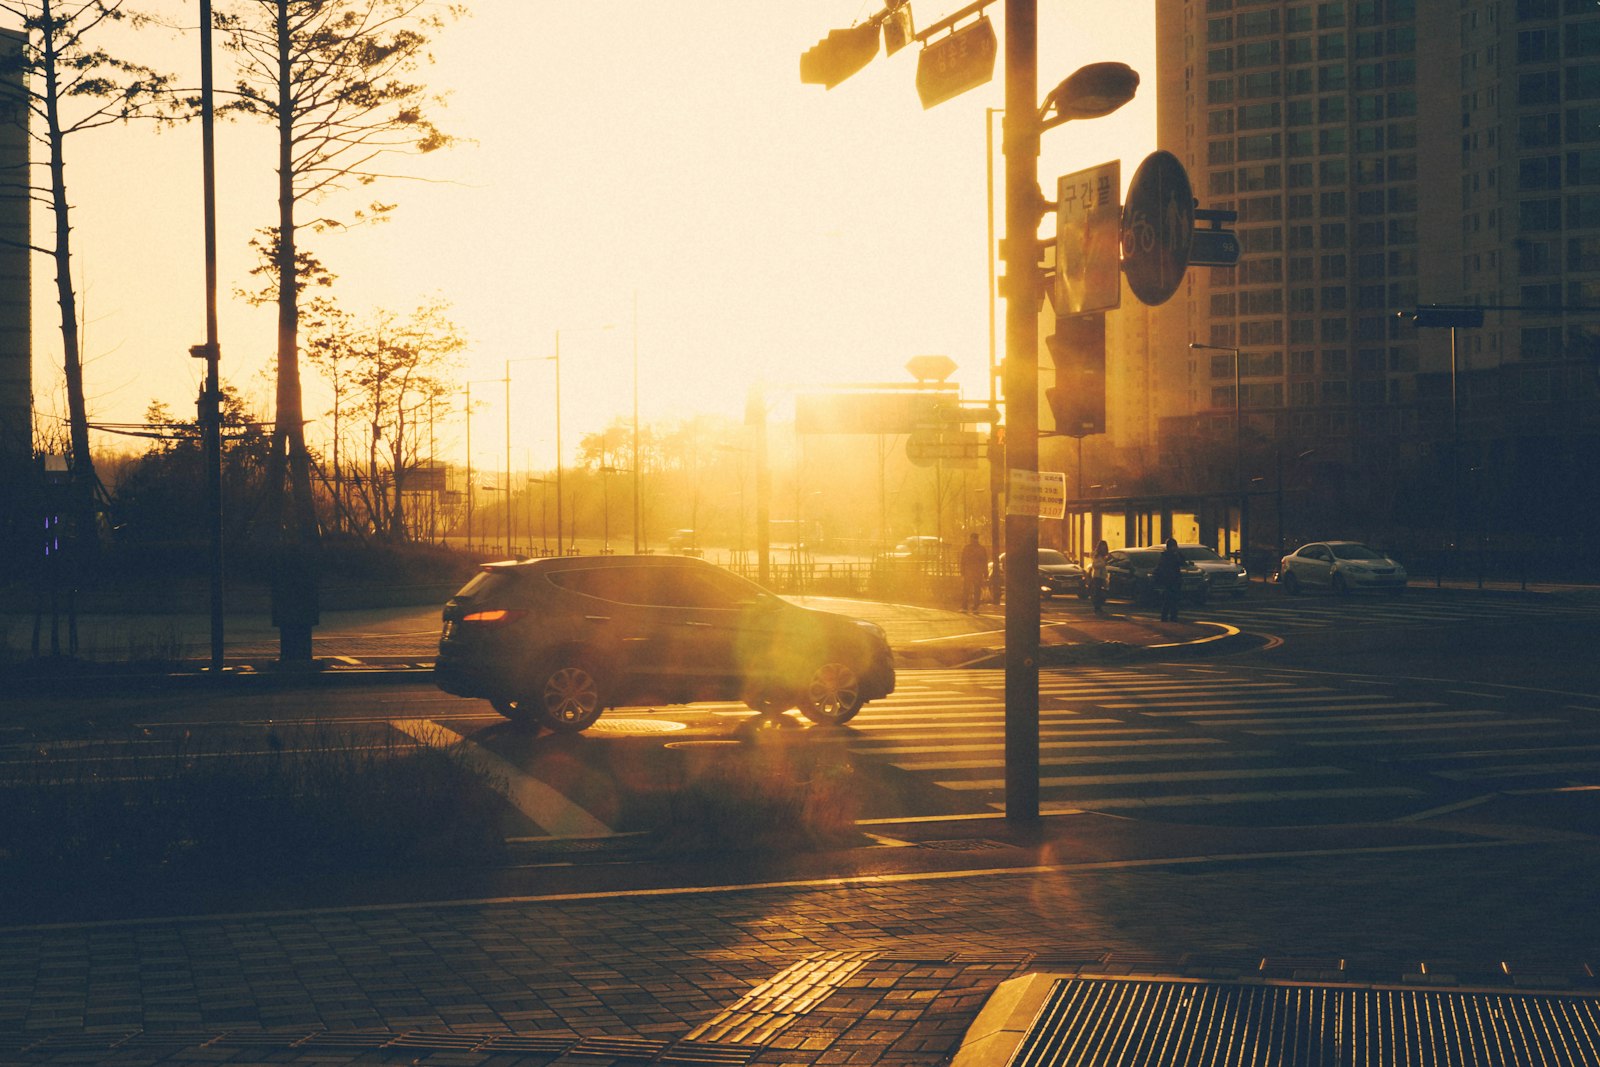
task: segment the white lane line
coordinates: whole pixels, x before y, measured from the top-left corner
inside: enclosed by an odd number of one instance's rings
[[[1083,740],[1041,741],[1040,750],[1069,750],[1093,748],[1115,748],[1189,746],[1193,745],[1212,746],[1227,744],[1223,740],[1212,738],[1128,738],[1130,739],[1093,741]],[[1003,753],[1005,746],[998,739],[1004,735],[996,734],[996,743],[904,745],[863,746],[859,751],[874,756],[897,755],[926,755],[955,752],[990,752]]]
[[[490,785],[503,794],[509,802],[541,828],[553,835],[563,837],[601,837],[614,835],[612,829],[589,812],[549,786],[459,734],[434,722],[423,720],[392,720],[391,727],[433,747],[460,745],[467,758]]]
[[[1112,775],[1041,777],[1040,786],[1046,788],[1078,787],[1094,785],[1191,781],[1228,781],[1237,779],[1288,778],[1316,775],[1345,776],[1352,773],[1345,769],[1336,767],[1268,767],[1241,769]],[[945,788],[964,791],[993,790],[1004,788],[1004,780],[984,780],[980,781],[943,781],[936,783]]]
[[[1220,754],[1213,752],[1191,752],[1154,753],[1142,752],[1074,757],[1054,757],[1041,763],[1042,771],[1058,767],[1085,766],[1098,766],[1116,764],[1163,764],[1177,761],[1216,760]],[[983,759],[936,761],[896,760],[892,763],[901,769],[925,773],[993,769],[1003,766],[1002,762],[993,758]],[[1275,754],[1267,751],[1231,750],[1224,754],[1229,759],[1256,759],[1269,757]],[[1148,780],[1159,780],[1163,775],[1153,774],[1145,776]],[[1218,772],[1232,774],[1238,772]],[[1041,781],[1051,781],[1043,777]]]
[[[1391,724],[1372,723],[1356,726],[1325,726],[1314,724],[1296,727],[1263,728],[1257,727],[1250,732],[1265,735],[1282,735],[1332,733],[1357,733],[1376,732],[1403,733],[1417,731],[1480,729],[1484,726],[1484,722],[1442,721],[1425,722],[1402,722]],[[1501,722],[1517,726],[1532,724],[1546,725],[1564,723],[1562,719],[1546,719],[1510,720],[1500,717]],[[1463,713],[1464,714],[1499,715],[1492,712]],[[1357,741],[1357,744],[1377,743]]]
[[[1087,810],[1091,811],[1125,809],[1186,807],[1209,807],[1238,804],[1252,805],[1296,801],[1411,796],[1425,795],[1421,789],[1388,786],[1321,789],[1132,797],[1103,797],[1044,802],[1040,806],[1041,814],[1063,814]]]

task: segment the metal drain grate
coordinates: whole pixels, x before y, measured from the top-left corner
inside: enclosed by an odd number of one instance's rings
[[[669,720],[630,718],[610,718],[602,717],[589,727],[586,732],[592,735],[633,736],[656,735],[681,731],[687,728],[685,723]]]
[[[1006,843],[989,839],[977,838],[973,839],[938,839],[919,842],[919,847],[936,850],[963,852],[1000,850],[1015,847]]]
[[[1600,1062],[1600,996],[1272,984],[1220,984],[1175,980],[1077,978],[1056,980],[1009,1067],[1111,1067],[1128,1064],[1232,1067],[1247,1064],[1300,1065],[1307,1067],[1384,1067],[1478,1065],[1482,1067],[1591,1067]]]

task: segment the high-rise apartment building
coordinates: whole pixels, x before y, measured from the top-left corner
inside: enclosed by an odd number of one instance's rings
[[[1158,0],[1158,143],[1184,160],[1201,206],[1235,210],[1242,255],[1235,269],[1191,269],[1179,296],[1152,313],[1151,340],[1162,467],[1230,467],[1239,449],[1253,486],[1271,491],[1286,481],[1308,501],[1302,516],[1347,533],[1422,541],[1563,523],[1577,494],[1600,490],[1592,454],[1600,442],[1600,85],[1600,4],[1593,0]],[[1396,314],[1432,303],[1485,307],[1481,328],[1419,329]]]

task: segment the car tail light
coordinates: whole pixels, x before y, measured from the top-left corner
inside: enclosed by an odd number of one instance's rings
[[[485,626],[499,626],[508,624],[517,620],[524,616],[527,612],[519,610],[491,609],[467,614],[460,619],[461,623],[470,623]]]

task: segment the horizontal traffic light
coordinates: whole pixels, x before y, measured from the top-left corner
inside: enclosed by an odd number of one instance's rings
[[[830,31],[826,37],[802,55],[800,59],[800,79],[803,84],[820,84],[830,89],[860,70],[876,56],[879,48],[879,27],[877,22],[871,21],[847,29]]]

